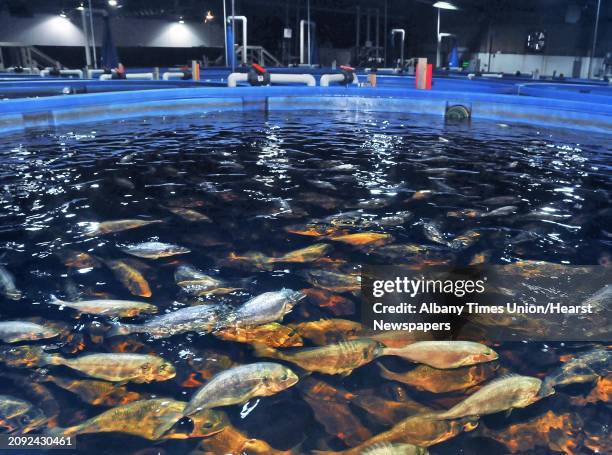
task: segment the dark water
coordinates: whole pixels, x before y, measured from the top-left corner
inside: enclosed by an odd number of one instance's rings
[[[142,394],[187,401],[203,378],[187,360],[215,351],[239,363],[251,361],[251,347],[195,334],[180,335],[163,340],[151,340],[145,335],[101,341],[90,335],[96,322],[106,326],[106,318],[82,315],[47,304],[51,294],[70,300],[107,296],[137,301],[105,266],[81,269],[65,266],[65,251],[83,251],[103,260],[126,258],[117,246],[155,239],[190,248],[188,255],[154,261],[142,259],[136,265],[145,275],[153,294],[149,301],[163,309],[176,309],[194,301],[174,284],[174,270],[179,263],[188,263],[214,275],[247,284],[243,291],[212,299],[237,305],[267,290],[312,288],[297,272],[303,269],[333,267],[337,264],[284,264],[266,271],[241,268],[227,260],[230,253],[261,252],[271,257],[314,244],[315,238],[288,234],[284,228],[342,212],[360,210],[363,218],[376,219],[406,210],[414,215],[402,225],[367,230],[392,234],[395,242],[434,245],[423,235],[423,224],[435,221],[449,237],[474,228],[482,234],[477,244],[452,256],[453,261],[464,264],[485,251],[488,263],[503,264],[526,258],[564,264],[610,265],[612,245],[612,156],[609,136],[478,122],[467,125],[444,125],[439,118],[345,113],[272,114],[244,114],[138,120],[31,133],[4,138],[0,169],[1,199],[0,247],[5,265],[24,294],[22,301],[1,300],[0,320],[37,317],[70,324],[71,340],[50,344],[64,354],[129,350],[156,353],[174,362],[179,374],[172,381],[127,387]],[[298,446],[301,452],[320,447],[344,449],[342,424],[332,435],[295,388],[262,400],[246,418],[241,418],[239,405],[225,409],[236,428],[281,450]],[[571,398],[586,396],[593,386],[588,384],[566,390],[509,416],[486,416],[479,425],[503,432],[509,425],[524,422],[547,413],[569,414],[582,422],[567,444],[547,444],[546,438],[535,437],[533,447],[519,452],[529,454],[564,453],[602,453],[610,423],[609,403],[596,402],[578,406]],[[47,371],[1,370],[2,393],[24,397],[51,413],[60,426],[71,426],[108,408],[87,405],[74,395],[40,378],[58,371],[52,367]],[[496,347],[504,371],[541,377],[560,364],[560,358],[586,349],[585,343],[516,343]],[[369,388],[385,400],[400,400],[403,393],[426,404],[445,406],[444,397],[421,393],[381,378],[375,365],[366,365],[347,377],[314,376],[358,394]],[[132,453],[153,446],[168,453],[189,453],[199,440],[152,443],[138,438],[117,434],[79,436],[80,453]],[[432,454],[510,453],[506,447],[478,430],[429,448]],[[127,218],[160,219],[164,223],[93,238],[82,236],[83,223]],[[498,196],[514,196],[517,213],[494,218],[454,218],[446,213],[466,209],[490,209],[481,201]],[[335,244],[330,257],[345,260],[342,271],[358,270],[362,264],[394,262],[350,245]],[[334,312],[305,301],[285,318],[284,323],[335,317]],[[190,222],[172,214],[166,207],[190,207],[207,215],[213,222]],[[349,407],[358,421],[374,435],[388,428],[356,406]],[[23,385],[18,379],[34,377],[46,390],[46,401]],[[75,371],[59,370],[64,377],[79,377]],[[343,314],[337,317],[357,319],[357,315]],[[342,294],[357,303],[357,296]]]

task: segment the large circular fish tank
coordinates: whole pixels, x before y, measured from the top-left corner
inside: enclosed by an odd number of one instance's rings
[[[450,81],[447,90],[419,91],[391,82],[378,88],[237,87],[221,88],[186,87],[6,100],[0,103],[2,212],[0,243],[2,251],[0,327],[0,410],[10,405],[19,410],[0,419],[6,433],[76,438],[78,454],[398,453],[463,454],[611,454],[609,315],[612,241],[612,109],[607,88],[524,86],[519,89],[488,83],[471,89],[468,81]],[[596,334],[582,339],[560,339],[554,327],[530,325],[512,341],[485,337],[475,340],[491,357],[471,357],[472,364],[446,363],[443,343],[415,361],[412,335],[395,331],[374,331],[363,319],[360,275],[364,267],[407,264],[413,269],[475,265],[513,267],[515,281],[530,276],[578,276],[584,283],[595,272],[608,284],[588,299],[601,311],[589,323]],[[522,377],[538,384],[527,403],[505,395]],[[174,313],[197,312],[197,320],[172,320]],[[113,302],[134,302],[123,312]],[[457,407],[472,398],[469,412]],[[100,354],[94,365],[82,359]],[[261,364],[256,374],[244,367]],[[201,392],[208,397],[192,404]]]

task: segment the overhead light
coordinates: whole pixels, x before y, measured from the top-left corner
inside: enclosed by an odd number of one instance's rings
[[[179,24],[184,24],[185,22],[182,16],[179,18]]]
[[[443,1],[439,1],[431,5],[435,8],[449,10],[458,10],[458,7],[451,3]]]
[[[67,18],[67,17],[66,13],[62,10],[59,15],[62,18]]]
[[[207,23],[212,21],[213,19],[214,21],[214,16],[210,10],[208,11],[207,11],[204,22]]]
[[[108,5],[112,7],[116,7],[118,5],[118,1],[116,0],[108,0]]]
[[[78,7],[76,9],[80,11],[84,11],[85,8],[83,3],[80,3]]]

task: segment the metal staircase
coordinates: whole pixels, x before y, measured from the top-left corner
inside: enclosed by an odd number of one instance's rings
[[[30,69],[61,66],[59,62],[33,46],[26,45],[22,43],[8,42],[0,42],[0,69],[2,70],[11,67],[20,67],[26,69]]]
[[[261,46],[247,46],[247,59],[246,59],[248,63],[257,63],[261,65],[266,66],[274,67],[283,66],[281,62],[273,55],[271,53]],[[236,59],[238,62],[242,62],[242,57],[244,50],[244,46],[238,46],[236,49]]]

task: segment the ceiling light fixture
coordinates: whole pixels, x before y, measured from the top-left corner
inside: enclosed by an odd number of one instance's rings
[[[431,5],[435,8],[449,10],[458,10],[458,7],[453,4],[449,2],[441,1],[439,1]]]
[[[116,7],[118,5],[118,1],[116,0],[108,0],[108,5],[112,7]]]
[[[214,16],[210,10],[208,11],[207,11],[204,22],[206,23],[210,22],[214,20]]]
[[[185,22],[182,16],[180,16],[179,19],[179,24],[184,24]]]

